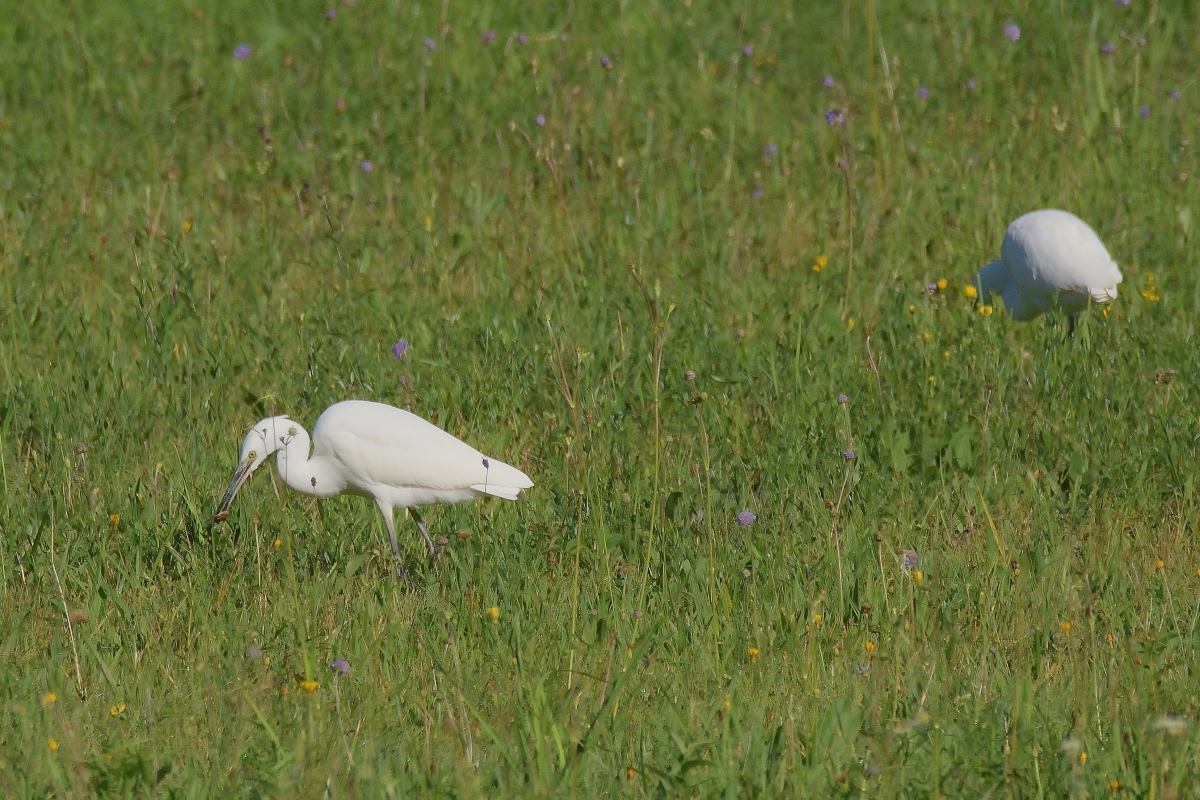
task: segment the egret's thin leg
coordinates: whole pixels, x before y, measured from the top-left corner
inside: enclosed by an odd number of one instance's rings
[[[429,553],[430,560],[434,559],[436,555],[436,548],[423,519],[417,510],[413,507],[409,507],[408,512],[418,527],[427,545]]]
[[[381,511],[388,531],[393,556],[396,561],[395,568],[395,576],[402,579],[405,575],[405,569],[400,560],[400,552],[394,526],[393,506],[377,500],[377,504]]]

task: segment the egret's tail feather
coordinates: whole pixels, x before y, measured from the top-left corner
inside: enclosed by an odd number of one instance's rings
[[[481,493],[495,496],[511,500],[516,500],[522,491],[533,486],[532,480],[522,471],[503,462],[488,458],[486,477],[486,482],[471,485],[471,489]]]

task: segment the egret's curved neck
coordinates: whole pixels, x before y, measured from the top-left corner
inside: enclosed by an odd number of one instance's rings
[[[977,278],[980,297],[981,302],[987,302],[993,293],[1003,294],[1005,287],[1009,282],[1008,267],[1001,259],[989,263],[979,270]]]
[[[319,497],[328,497],[339,493],[345,488],[345,481],[326,457],[310,457],[311,441],[309,434],[302,428],[295,426],[295,433],[288,436],[278,451],[276,465],[279,474],[286,484],[294,490]]]

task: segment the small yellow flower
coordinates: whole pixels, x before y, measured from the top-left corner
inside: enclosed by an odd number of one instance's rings
[[[911,314],[916,312],[917,308],[915,304],[910,303],[907,308],[908,312]]]
[[[813,614],[812,618],[812,622],[813,626],[818,627],[822,624],[823,620],[823,614],[819,612]],[[1200,575],[1200,569],[1198,569],[1196,574]]]
[[[827,255],[822,254],[815,259],[812,266],[812,271],[819,274],[828,264],[829,260]]]
[[[1072,627],[1072,624],[1068,621],[1064,621],[1060,623],[1060,628],[1064,636],[1065,635],[1069,635]]]
[[[181,222],[180,227],[182,232],[186,234],[191,232],[193,225],[192,221],[190,219],[186,219]]]
[[[752,661],[756,660],[759,656],[760,652],[759,648],[755,647],[749,647],[746,652],[748,657]]]
[[[963,287],[963,292],[964,296],[968,299],[975,299],[978,294],[976,287],[973,285],[969,284]]]
[[[917,584],[921,584],[924,578],[923,571],[918,569],[916,569],[911,572],[913,581]]]
[[[1153,287],[1149,287],[1140,291],[1141,296],[1151,303],[1156,303],[1160,301],[1161,297]]]
[[[315,680],[306,679],[299,682],[299,687],[307,693],[314,693],[319,687],[319,682]]]
[[[498,623],[500,616],[500,608],[497,606],[493,606],[486,609],[486,617],[493,623]]]
[[[41,704],[45,707],[53,706],[58,700],[56,693],[51,691],[52,692],[45,692],[41,697]]]
[[[1101,313],[1103,317],[1107,319],[1110,315],[1111,308],[1108,304],[1102,307]]]
[[[942,354],[945,361],[951,361],[952,355],[950,350],[944,350]]]
[[[846,321],[847,329],[852,331],[856,325],[856,320],[853,318],[848,318]]]
[[[924,331],[921,333],[921,337],[924,342],[929,342],[933,338],[931,333],[928,331]]]
[[[981,304],[977,310],[980,315],[984,317],[989,317],[993,314],[994,310],[993,306],[990,304]]]
[[[47,744],[48,748],[51,752],[55,752],[60,748],[60,744],[58,740],[54,738],[49,738]]]
[[[933,384],[931,383],[936,383],[937,378],[934,374],[931,374],[927,375],[927,382]]]
[[[1162,572],[1165,568],[1165,561],[1162,559],[1158,559],[1155,564],[1155,569]]]
[[[871,654],[875,653],[877,649],[877,645],[872,641],[868,641],[864,643],[864,648],[867,654]]]
[[[638,774],[637,770],[631,767],[626,770],[627,779],[632,781],[637,778]]]
[[[111,530],[115,530],[119,528],[121,522],[121,518],[118,513],[114,513],[110,515],[108,523]]]
[[[1086,766],[1088,756],[1086,751],[1081,751],[1079,754],[1078,759],[1081,766]]]
[[[943,291],[947,289],[949,285],[948,279],[944,278],[939,278],[936,283],[939,291]]]
[[[109,712],[112,717],[117,717],[124,713],[126,709],[126,705],[124,702],[120,702],[110,707]]]
[[[1119,791],[1120,787],[1120,782],[1114,778],[1109,781],[1108,785],[1111,792],[1115,792]]]
[[[424,227],[427,233],[431,233],[433,226],[433,221],[431,215],[426,214],[424,218]]]
[[[277,550],[281,547],[282,541],[280,537],[275,537],[272,544],[273,548]]]
[[[1116,645],[1116,638],[1112,632],[1107,632],[1105,638],[1106,644],[1111,647]]]

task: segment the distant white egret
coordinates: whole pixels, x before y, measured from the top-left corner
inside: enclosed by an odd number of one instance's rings
[[[1117,285],[1123,280],[1120,270],[1093,229],[1074,214],[1061,210],[1048,209],[1025,213],[1009,225],[1000,248],[1000,259],[989,263],[977,272],[976,281],[980,303],[989,303],[993,293],[1000,294],[1009,313],[1017,320],[1029,320],[1043,313],[1057,309],[1068,313],[1072,332],[1076,314],[1092,304],[1105,304],[1117,297]]]
[[[397,506],[406,508],[420,530],[432,558],[437,550],[416,505],[468,501],[482,494],[513,500],[533,484],[528,476],[508,464],[487,457],[469,445],[410,412],[381,403],[351,400],[336,403],[324,411],[316,422],[311,439],[307,431],[287,416],[268,417],[256,423],[243,440],[239,462],[213,520],[223,522],[238,492],[258,468],[277,452],[276,467],[284,482],[294,490],[322,498],[346,492],[372,497],[384,517],[394,557],[400,557],[392,510]]]

